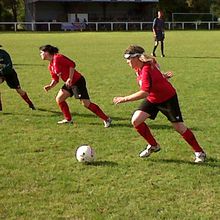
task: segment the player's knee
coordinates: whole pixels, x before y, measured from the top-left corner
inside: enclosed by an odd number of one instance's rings
[[[88,108],[91,102],[87,100],[81,100],[81,104],[86,108]]]
[[[139,121],[135,115],[136,114],[134,114],[131,119],[131,123],[133,126],[134,127],[135,127],[139,125]]]
[[[61,97],[56,97],[55,99],[57,104],[61,103],[63,101],[59,98]]]
[[[183,124],[185,123],[179,122],[175,123],[173,123],[173,128],[174,126],[175,131],[182,135],[187,129],[187,127]]]
[[[89,104],[88,106],[85,102],[81,101],[81,105],[82,105],[86,108],[88,108]]]

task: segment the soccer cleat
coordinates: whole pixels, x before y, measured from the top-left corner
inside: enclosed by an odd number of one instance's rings
[[[104,122],[104,127],[106,128],[110,127],[111,123],[112,123],[112,119],[110,118],[109,118],[105,121]]]
[[[160,151],[160,145],[157,144],[156,146],[151,146],[149,143],[147,147],[147,148],[142,151],[142,152],[138,155],[142,158],[150,156],[151,153]]]
[[[203,163],[204,162],[206,158],[206,154],[203,152],[195,152],[195,158],[194,162],[197,163]]]
[[[29,108],[33,109],[31,110],[36,110],[35,106],[33,104],[29,104]]]
[[[72,124],[74,122],[71,120],[64,119],[62,120],[57,122],[57,124]]]
[[[165,57],[164,53],[163,55],[162,53],[161,57]]]

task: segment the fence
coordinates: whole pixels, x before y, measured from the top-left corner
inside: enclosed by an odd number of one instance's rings
[[[95,22],[79,23],[75,24],[63,22],[0,22],[0,31],[50,31],[106,31],[137,31],[152,30],[152,22]],[[165,24],[167,30],[220,30],[220,23],[211,21],[203,22],[205,21],[197,21],[195,22],[166,22]]]

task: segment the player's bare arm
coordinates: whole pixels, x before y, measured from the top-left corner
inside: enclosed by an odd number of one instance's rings
[[[113,100],[114,104],[118,104],[121,103],[134,101],[142,99],[147,97],[148,96],[148,92],[146,92],[142,90],[139,91],[128,96],[120,97],[114,97]]]
[[[56,86],[58,82],[54,80],[53,79],[49,85],[45,85],[44,88],[45,91],[47,92],[51,89]]]
[[[72,83],[72,81],[75,69],[71,67],[70,68],[69,73],[69,77],[66,81],[65,83],[67,87],[71,87]]]

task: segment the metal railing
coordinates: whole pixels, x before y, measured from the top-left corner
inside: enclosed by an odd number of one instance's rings
[[[95,22],[79,23],[55,22],[0,22],[0,31],[50,31],[106,31],[137,31],[152,30],[152,22]],[[220,30],[220,23],[211,21],[197,21],[195,22],[165,22],[166,28],[168,30]]]

